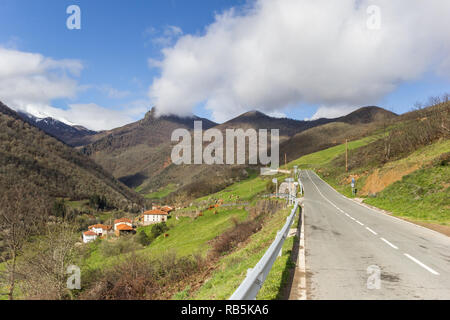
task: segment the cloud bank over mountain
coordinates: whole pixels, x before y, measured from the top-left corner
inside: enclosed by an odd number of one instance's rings
[[[212,113],[214,120],[223,121],[250,109],[257,109],[269,113],[282,113],[284,108],[304,104],[316,104],[321,106],[317,115],[327,116],[327,110],[336,115],[358,105],[376,104],[379,100],[405,82],[417,80],[426,73],[448,74],[450,50],[450,28],[446,18],[450,15],[450,2],[438,0],[423,1],[419,0],[344,0],[338,1],[316,0],[259,0],[249,3],[243,8],[234,8],[216,16],[214,23],[208,26],[202,35],[183,35],[171,46],[162,49],[163,59],[152,65],[160,67],[160,76],[155,78],[149,89],[149,97],[161,113],[188,114],[198,105],[203,103]],[[368,28],[368,23],[377,17],[368,8],[375,5],[380,9],[380,29]]]
[[[75,98],[78,92],[90,86],[79,85],[77,79],[83,69],[82,61],[70,59],[55,60],[37,53],[24,52],[14,49],[0,47],[0,100],[15,110],[21,110],[40,118],[51,117],[70,125],[77,124],[93,130],[101,130],[110,129],[124,125],[133,121],[148,109],[148,100],[132,101],[126,108],[116,109],[106,108],[93,103],[73,103],[69,104],[63,109],[52,106],[52,101],[56,99],[68,99]],[[105,85],[93,87],[113,98],[120,98],[125,96],[129,93]]]

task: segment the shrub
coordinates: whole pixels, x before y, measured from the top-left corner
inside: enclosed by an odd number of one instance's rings
[[[169,230],[165,222],[161,222],[163,223],[159,223],[152,226],[151,233],[151,237],[152,239],[156,239],[159,236],[165,232]]]
[[[136,238],[136,241],[143,246],[147,246],[152,242],[152,238],[148,236],[146,232],[144,231],[140,231],[142,232],[139,232]]]
[[[184,282],[186,278],[202,269],[204,265],[204,260],[198,256],[185,257],[177,258],[175,254],[168,254],[158,259],[149,259],[149,258],[132,254],[127,260],[120,263],[111,268],[98,272],[83,280],[87,288],[80,296],[82,299],[97,300],[140,300],[169,299],[172,295],[169,289],[173,290],[176,284]]]
[[[101,241],[99,245],[99,249],[102,255],[105,257],[117,256],[121,254],[132,252],[140,248],[136,244],[132,236],[123,236],[113,241]]]
[[[276,186],[272,181],[268,181],[266,184],[266,191],[269,193],[274,193],[276,190]]]

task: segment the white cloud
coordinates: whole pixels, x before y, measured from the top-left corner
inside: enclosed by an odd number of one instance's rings
[[[20,108],[28,104],[48,104],[52,99],[74,97],[78,89],[77,82],[73,77],[79,75],[83,67],[81,63],[77,60],[56,60],[34,53],[29,53],[0,47],[0,100],[14,108]]]
[[[325,107],[367,105],[376,103],[403,82],[417,79],[426,72],[432,71],[450,55],[450,29],[444,17],[450,15],[450,1],[434,0],[343,0],[339,1],[319,0],[258,0],[244,10],[232,9],[216,16],[215,22],[206,28],[205,33],[199,36],[187,35],[181,36],[173,46],[164,48],[162,61],[156,65],[152,59],[152,66],[161,66],[161,76],[154,79],[148,94],[161,113],[189,114],[198,103],[205,103],[206,108],[211,110],[214,120],[222,121],[250,109],[256,108],[269,113],[300,103],[315,104]],[[371,5],[378,5],[381,10],[381,30],[371,30],[367,28],[368,15],[366,10]],[[331,108],[318,110],[322,113]]]
[[[37,117],[52,117],[70,125],[77,124],[93,130],[106,130],[121,126],[134,121],[146,112],[150,104],[148,100],[132,101],[126,108],[118,109],[106,108],[93,103],[72,103],[65,110],[51,106],[52,100],[61,98],[65,99],[76,97],[77,92],[94,87],[111,98],[124,98],[131,92],[119,90],[107,85],[99,86],[80,86],[74,76],[78,76],[83,68],[81,61],[68,59],[58,60],[48,58],[36,53],[29,53],[0,47],[0,100],[13,109],[25,111]]]

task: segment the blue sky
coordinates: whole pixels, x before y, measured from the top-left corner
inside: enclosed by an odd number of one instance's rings
[[[153,43],[151,39],[161,36],[164,29],[169,26],[178,26],[186,33],[202,33],[204,27],[214,21],[214,13],[234,5],[240,5],[243,1],[225,0],[196,0],[192,1],[162,0],[141,1],[97,0],[71,1],[59,0],[33,1],[24,0],[2,0],[0,4],[0,44],[14,47],[21,51],[34,52],[57,59],[64,59],[68,58],[81,60],[85,66],[79,81],[84,85],[107,86],[122,92],[110,97],[100,90],[87,90],[77,95],[75,101],[86,103],[94,102],[102,106],[114,108],[123,106],[131,101],[147,98],[148,87],[159,70],[149,68],[147,61],[149,57],[160,58],[161,45]],[[82,16],[82,30],[67,30],[66,25],[66,8],[74,3],[80,7]],[[53,101],[54,106],[65,108],[70,101],[66,99]]]
[[[0,5],[0,46],[16,51],[36,53],[55,60],[73,59],[82,62],[83,68],[79,75],[71,76],[77,83],[76,94],[69,97],[55,97],[48,102],[54,107],[65,109],[72,104],[94,104],[110,110],[123,110],[139,105],[129,119],[137,119],[141,117],[144,106],[150,107],[149,88],[157,77],[161,77],[161,69],[149,67],[149,59],[164,60],[163,47],[173,47],[178,38],[188,35],[201,37],[205,35],[205,28],[215,22],[215,15],[234,6],[243,6],[247,2],[242,0],[159,0],[143,1],[95,0],[68,1],[62,0],[30,1],[23,0],[1,0]],[[393,89],[382,95],[372,96],[364,104],[376,104],[399,113],[408,111],[417,100],[426,100],[429,95],[439,95],[448,91],[449,80],[432,72],[424,72],[398,82]],[[314,97],[303,100],[297,97],[294,103],[290,100],[272,110],[265,106],[263,111],[275,114],[284,114],[290,117],[301,119],[312,117],[323,103]],[[67,30],[66,25],[66,8],[73,3],[81,7],[81,30]],[[196,102],[192,109],[197,115],[210,117],[214,115],[214,108],[203,102]],[[245,109],[259,109],[257,102],[253,107],[245,100]],[[231,23],[238,23],[235,16]],[[336,104],[343,104],[340,99]],[[243,110],[236,108],[236,112]]]

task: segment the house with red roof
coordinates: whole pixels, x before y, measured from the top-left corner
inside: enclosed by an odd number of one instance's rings
[[[97,239],[98,235],[94,232],[89,230],[90,231],[85,231],[82,236],[83,238],[83,243],[88,243]]]
[[[122,218],[114,220],[114,231],[116,231],[118,226],[122,225],[126,225],[132,228],[132,220],[127,218]]]
[[[100,237],[108,234],[109,230],[110,232],[112,228],[112,226],[105,225],[101,224],[96,224],[88,227],[89,231],[92,231],[96,233]]]
[[[127,234],[134,234],[136,233],[135,229],[127,224],[118,224],[115,231],[115,235],[119,237],[119,236]]]
[[[168,213],[165,211],[157,209],[146,211],[140,216],[140,220],[142,224],[142,225],[146,226],[149,225],[164,222],[168,221],[167,220]]]

